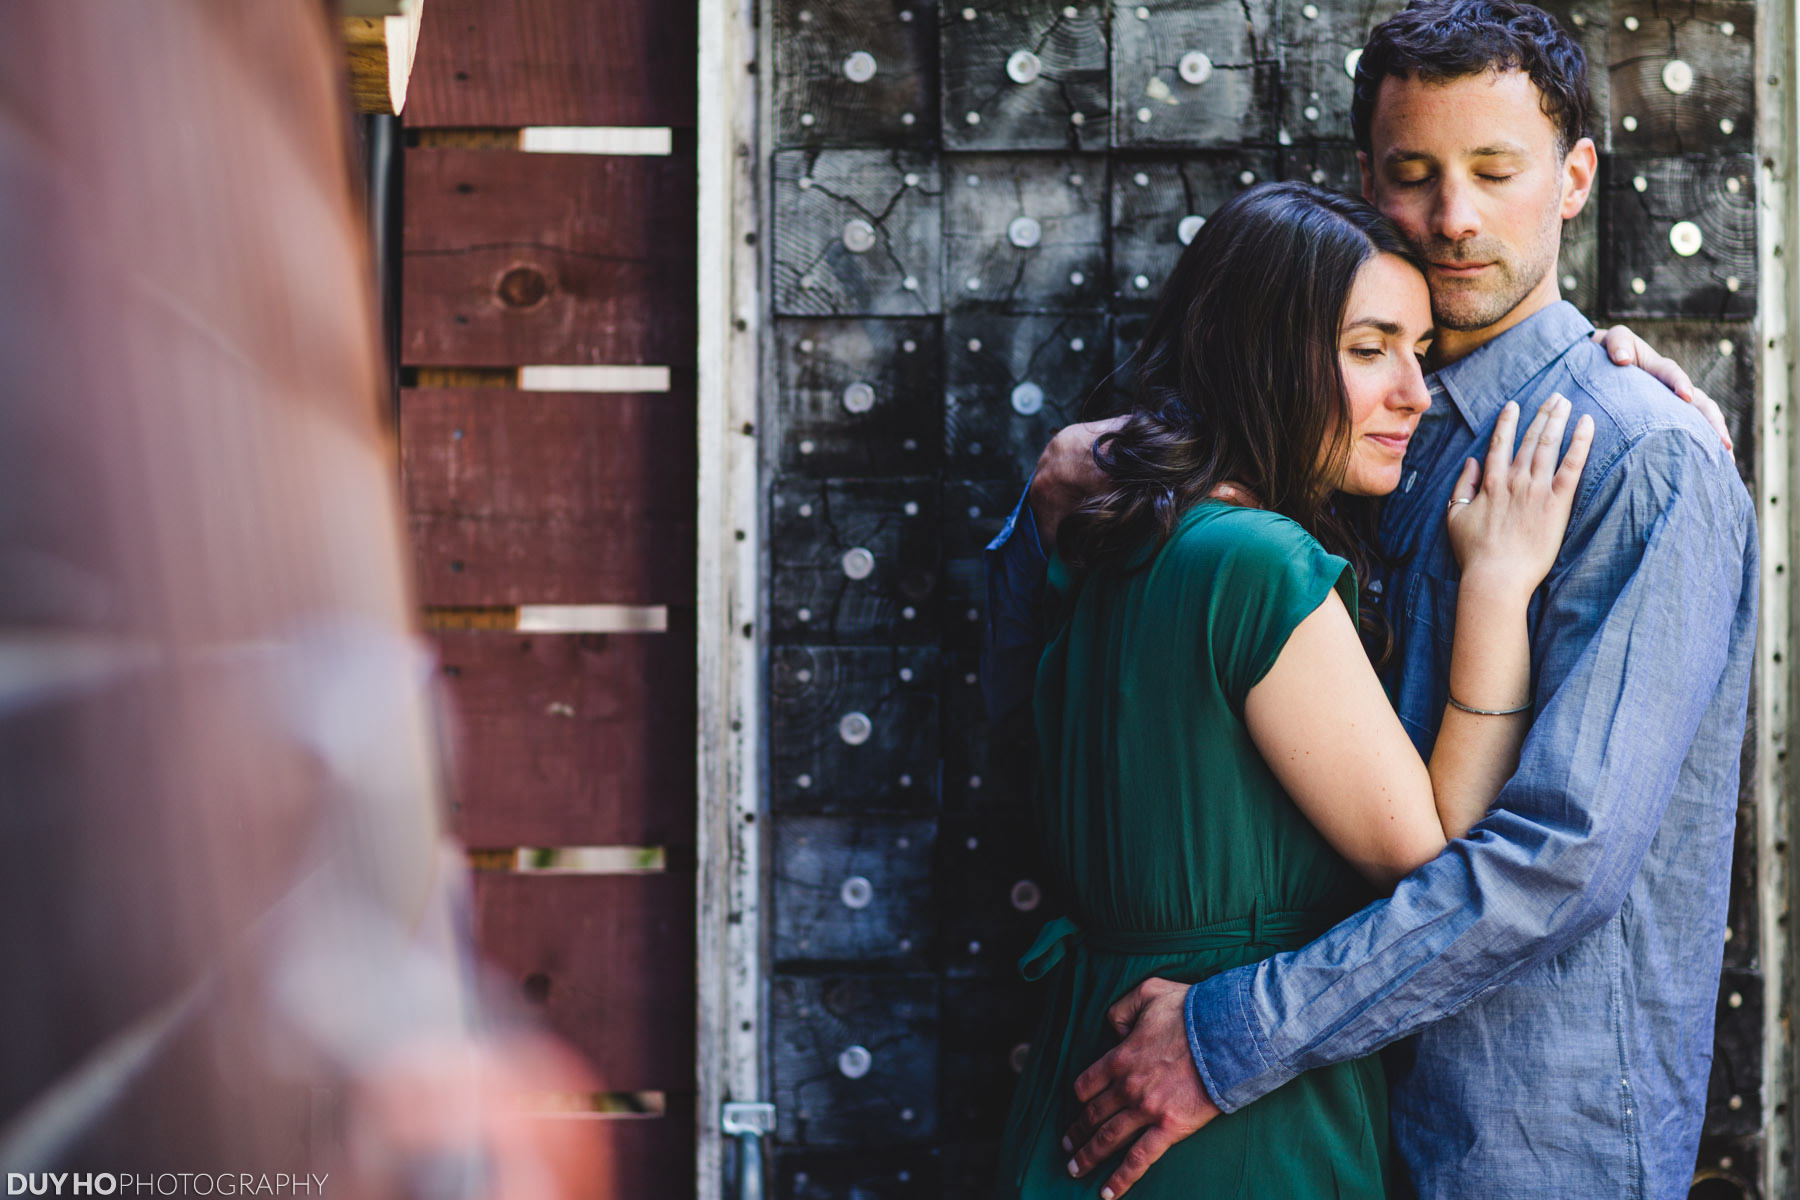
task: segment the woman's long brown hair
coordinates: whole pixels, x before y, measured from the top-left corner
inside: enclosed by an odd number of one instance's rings
[[[1361,200],[1293,182],[1258,185],[1231,199],[1210,218],[1180,257],[1130,365],[1136,378],[1124,427],[1096,442],[1093,454],[1113,486],[1084,503],[1058,527],[1057,544],[1069,564],[1086,572],[1122,569],[1148,546],[1161,546],[1185,512],[1224,483],[1246,486],[1261,506],[1288,516],[1354,567],[1364,596],[1360,608],[1363,640],[1379,666],[1391,651],[1392,634],[1367,592],[1377,501],[1334,492],[1349,456],[1349,406],[1336,348],[1345,307],[1359,268],[1377,253],[1392,254],[1423,270],[1416,253],[1389,220]]]

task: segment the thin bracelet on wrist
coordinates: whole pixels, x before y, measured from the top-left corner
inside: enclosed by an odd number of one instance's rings
[[[1525,704],[1517,707],[1505,709],[1484,709],[1467,705],[1459,701],[1452,695],[1446,694],[1450,705],[1460,711],[1475,715],[1492,716],[1513,715],[1529,711],[1534,708],[1534,703],[1529,701]]]

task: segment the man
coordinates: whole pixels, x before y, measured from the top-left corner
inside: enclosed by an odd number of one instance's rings
[[[1722,948],[1738,768],[1754,641],[1757,574],[1754,511],[1730,459],[1703,420],[1638,371],[1613,369],[1580,313],[1559,299],[1555,269],[1561,225],[1585,204],[1596,170],[1583,53],[1545,13],[1515,0],[1425,0],[1376,28],[1359,64],[1353,115],[1366,196],[1399,225],[1426,257],[1437,333],[1429,408],[1410,445],[1400,488],[1387,502],[1378,540],[1394,564],[1375,573],[1401,643],[1385,679],[1419,751],[1428,756],[1444,706],[1457,576],[1442,517],[1456,475],[1510,398],[1528,412],[1555,391],[1595,418],[1596,436],[1561,558],[1531,607],[1536,717],[1517,769],[1485,821],[1378,901],[1306,947],[1187,986],[1153,978],[1122,999],[1109,1015],[1126,1040],[1077,1081],[1083,1112],[1069,1131],[1070,1172],[1083,1175],[1127,1149],[1098,1194],[1119,1197],[1165,1149],[1220,1113],[1251,1103],[1302,1071],[1412,1039],[1390,1062],[1392,1136],[1400,1170],[1422,1197],[1681,1197],[1689,1190],[1703,1110]],[[1027,614],[1044,566],[1038,542],[1093,482],[1093,425],[1065,431],[1046,453],[1021,509],[990,549],[989,704],[1002,711],[1022,699],[1035,636]]]

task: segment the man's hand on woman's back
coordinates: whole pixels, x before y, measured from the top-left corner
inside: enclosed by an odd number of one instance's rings
[[[1071,1152],[1070,1174],[1082,1177],[1123,1148],[1125,1155],[1099,1192],[1103,1200],[1120,1198],[1164,1152],[1211,1121],[1221,1112],[1206,1093],[1189,1050],[1184,1009],[1188,985],[1153,976],[1136,987],[1107,1010],[1107,1021],[1124,1041],[1076,1078],[1076,1097],[1085,1107],[1064,1138],[1064,1149]]]
[[[1104,488],[1107,478],[1094,461],[1093,448],[1099,437],[1122,427],[1128,418],[1116,417],[1098,421],[1070,425],[1059,431],[1041,453],[1028,494],[1028,500],[1042,547],[1047,555],[1053,549],[1057,530],[1062,520],[1090,496]]]

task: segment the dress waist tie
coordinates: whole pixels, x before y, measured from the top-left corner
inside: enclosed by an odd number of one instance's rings
[[[1014,1187],[1023,1187],[1025,1172],[1033,1161],[1059,1098],[1052,1090],[1063,1077],[1074,1034],[1072,1023],[1076,961],[1085,955],[1170,957],[1252,945],[1268,945],[1272,952],[1300,947],[1336,922],[1341,914],[1317,910],[1263,911],[1258,904],[1248,916],[1188,929],[1156,931],[1085,929],[1067,916],[1048,921],[1017,965],[1027,981],[1037,981],[1055,973],[1052,996],[1038,1030],[1033,1069],[1020,1082],[1030,1105],[1024,1128],[1030,1131],[1028,1152],[1020,1158],[1020,1175]],[[1073,1091],[1065,1098],[1073,1103]]]

